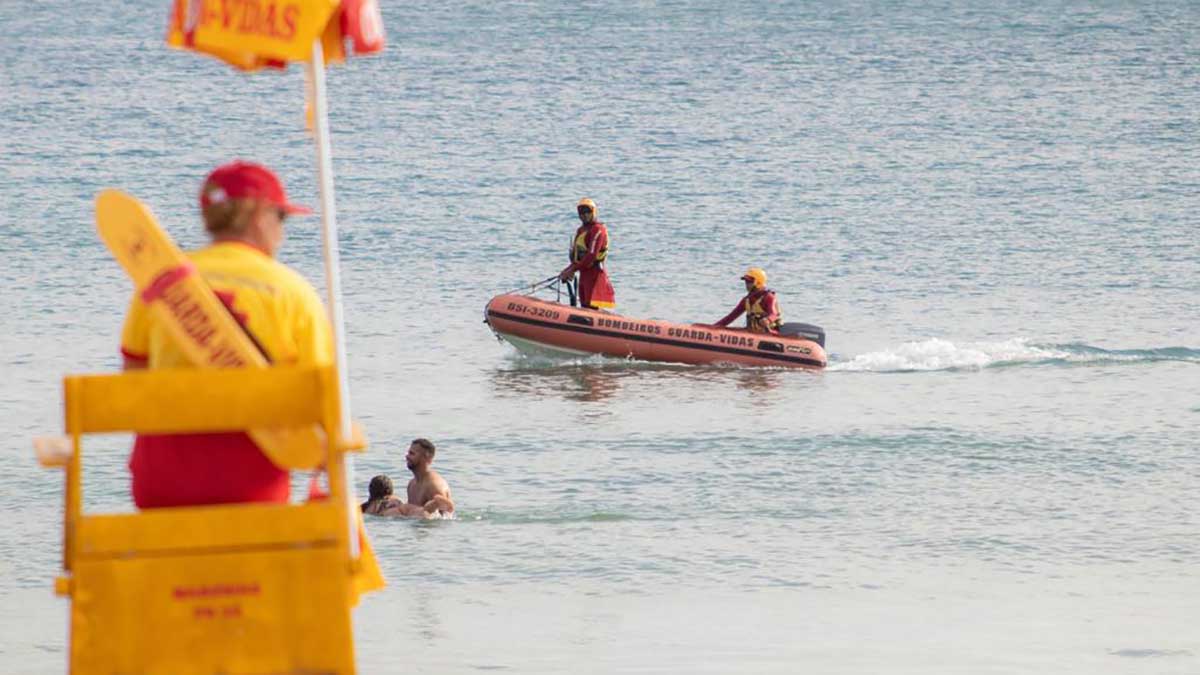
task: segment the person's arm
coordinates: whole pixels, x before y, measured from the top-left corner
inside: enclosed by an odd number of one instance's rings
[[[715,323],[716,326],[725,327],[742,315],[744,312],[744,301],[739,301],[733,310],[722,319]]]
[[[583,259],[571,263],[560,272],[559,277],[560,281],[568,281],[578,270],[589,268],[595,259],[595,256],[589,252]]]
[[[381,516],[404,517],[425,517],[425,512],[423,508],[418,505],[409,504],[398,498],[399,497],[390,496],[381,502],[379,506],[373,510],[367,511]]]
[[[120,348],[122,356],[122,369],[126,371],[144,369],[148,367],[149,335],[149,310],[135,293],[131,300],[122,329]]]
[[[774,293],[768,293],[763,300],[763,307],[765,314],[765,320],[769,326],[780,318],[780,314]]]
[[[583,258],[574,262],[566,268],[563,269],[559,276],[560,280],[566,281],[577,271],[590,268],[595,264],[598,253],[607,245],[607,235],[606,230],[602,227],[597,225],[592,227],[596,230],[592,235],[592,240]]]
[[[561,270],[559,274],[559,280],[565,282],[575,275],[579,268],[577,263],[574,259],[575,255],[575,242],[578,235],[578,230],[572,235],[571,240],[568,257],[569,263],[566,267]]]
[[[454,511],[454,503],[451,497],[449,486],[443,478],[439,475],[433,481],[431,493],[424,503],[423,508],[425,512],[432,514],[440,512],[451,513]]]
[[[439,494],[426,501],[423,506],[423,510],[427,513],[433,514],[438,512],[447,513],[453,513],[455,509],[455,505],[448,495],[441,495]]]
[[[565,282],[575,275],[577,269],[576,263],[572,263],[559,272],[558,276],[559,280]]]
[[[594,231],[591,243],[585,256],[580,265],[580,269],[586,269],[595,265],[600,252],[608,248],[608,236],[606,227],[602,224],[597,224],[593,226]]]
[[[390,508],[381,515],[388,515],[406,517],[415,517],[422,518],[426,517],[426,511],[421,506],[404,503],[399,503],[395,506]]]

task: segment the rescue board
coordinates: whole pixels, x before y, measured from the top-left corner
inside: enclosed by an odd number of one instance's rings
[[[122,191],[109,189],[101,192],[96,199],[96,225],[99,236],[133,281],[136,291],[188,359],[196,366],[209,368],[268,367],[269,363],[264,354],[199,274],[194,265],[174,243],[144,204]],[[249,430],[250,436],[276,466],[287,469],[313,469],[323,464],[325,457],[325,433],[319,426],[303,428]]]

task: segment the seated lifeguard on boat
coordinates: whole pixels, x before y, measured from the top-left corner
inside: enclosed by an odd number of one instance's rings
[[[760,268],[750,268],[741,278],[745,283],[747,294],[733,309],[730,313],[714,324],[725,328],[745,312],[746,318],[746,328],[751,332],[777,334],[782,323],[781,311],[774,291],[766,288],[767,274]]]

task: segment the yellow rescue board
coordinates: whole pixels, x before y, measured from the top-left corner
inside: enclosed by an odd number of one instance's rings
[[[270,363],[198,273],[190,261],[161,228],[148,208],[135,198],[118,190],[104,190],[97,196],[96,219],[98,235],[130,277],[150,309],[191,362],[198,367],[243,367],[266,368]],[[304,470],[321,466],[325,460],[324,432],[318,425],[301,428],[250,430],[251,437],[275,465],[285,469]]]

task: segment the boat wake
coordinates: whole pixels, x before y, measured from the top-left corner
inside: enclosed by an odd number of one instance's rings
[[[977,342],[957,344],[937,338],[905,343],[890,349],[847,357],[832,353],[827,371],[876,372],[951,371],[1022,366],[1039,366],[1137,364],[1173,361],[1200,363],[1200,350],[1180,347],[1122,350],[1108,350],[1080,343],[1051,344],[1035,343],[1019,338],[996,342]]]
[[[511,366],[508,371],[564,371],[582,368],[595,370],[621,372],[630,371],[693,371],[698,368],[719,369],[737,369],[746,367],[733,364],[714,364],[698,366],[681,363],[644,361],[630,358],[620,358],[596,354],[584,356],[558,356],[539,354],[530,354],[513,351],[506,355],[505,360]]]

